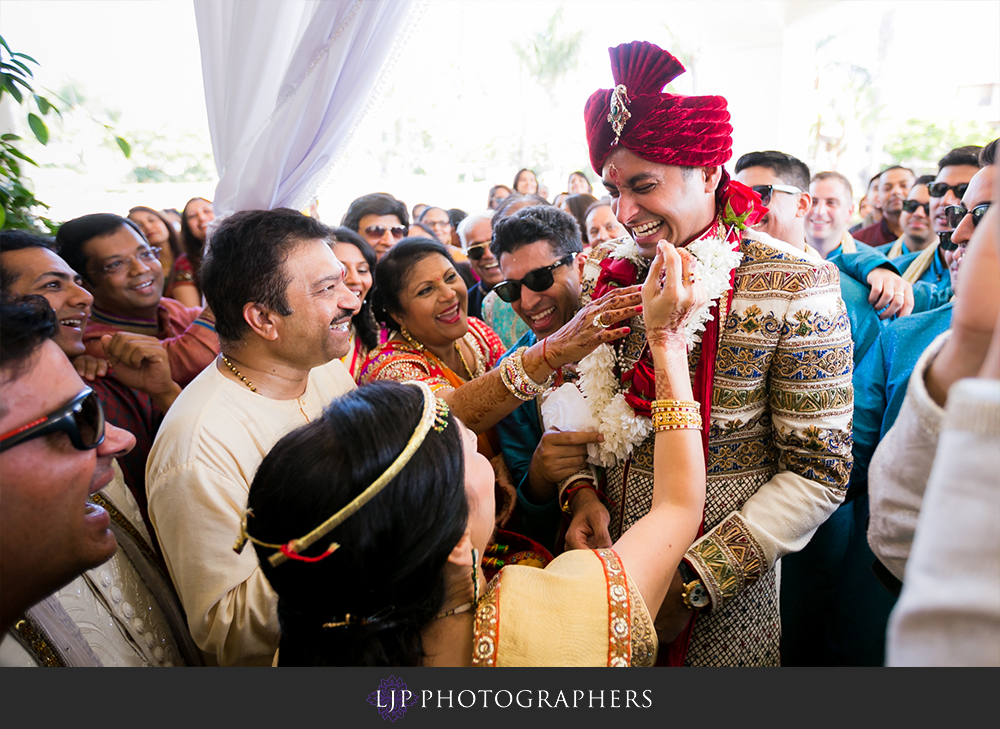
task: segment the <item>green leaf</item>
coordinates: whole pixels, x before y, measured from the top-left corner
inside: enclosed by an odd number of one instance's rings
[[[28,118],[29,127],[41,144],[47,145],[49,134],[47,128],[41,118],[32,113],[29,113]]]
[[[11,146],[7,149],[11,154],[37,167],[38,165],[34,160],[29,157],[19,150]]]
[[[7,133],[0,136],[0,141],[11,141],[18,140],[21,138],[17,135],[12,133]]]
[[[23,97],[19,89],[13,84],[11,79],[14,78],[9,76],[4,78],[4,85],[9,92],[19,104],[23,102]]]
[[[40,65],[38,61],[32,57],[23,53],[17,52],[15,53],[11,53],[12,57],[18,57],[23,58],[36,64],[36,65]]]
[[[131,148],[129,143],[123,138],[119,136],[116,136],[115,139],[118,145],[126,158],[130,158],[131,152]]]
[[[11,61],[24,71],[28,76],[33,78],[33,73],[31,69],[27,65],[22,62],[12,58]]]
[[[0,228],[2,228],[6,221],[6,212],[1,206],[0,208]]]
[[[14,55],[9,46],[6,42],[2,36],[0,36],[0,45],[1,45],[7,50],[9,54]]]
[[[33,96],[36,103],[38,107],[40,112],[45,115],[53,108],[46,98],[35,94]]]

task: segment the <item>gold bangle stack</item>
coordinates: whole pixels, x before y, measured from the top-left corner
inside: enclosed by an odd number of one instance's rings
[[[654,432],[679,429],[692,429],[701,430],[703,425],[700,410],[700,404],[695,401],[671,400],[656,400],[651,403],[651,416]]]
[[[521,347],[508,357],[503,360],[500,365],[501,380],[507,389],[520,400],[529,401],[541,394],[553,384],[555,376],[555,371],[542,383],[535,382],[527,373],[523,364],[523,355],[528,347]]]

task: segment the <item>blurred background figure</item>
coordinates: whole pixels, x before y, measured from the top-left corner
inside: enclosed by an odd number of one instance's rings
[[[538,181],[535,173],[531,170],[523,167],[515,176],[513,184],[513,192],[525,195],[532,195],[538,193]]]

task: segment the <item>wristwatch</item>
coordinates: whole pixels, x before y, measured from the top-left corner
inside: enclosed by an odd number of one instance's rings
[[[679,564],[678,569],[681,574],[683,584],[682,599],[688,609],[699,610],[709,606],[710,602],[709,595],[702,582],[700,577],[683,561]]]

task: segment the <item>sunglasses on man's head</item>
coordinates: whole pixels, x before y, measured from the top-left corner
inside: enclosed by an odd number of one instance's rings
[[[974,207],[970,212],[962,205],[953,205],[945,207],[946,224],[955,230],[960,224],[967,214],[971,213],[972,217],[973,227],[977,226],[984,215],[990,206],[989,202]]]
[[[928,186],[928,192],[931,198],[937,198],[944,197],[950,189],[952,190],[957,198],[961,199],[964,195],[968,187],[968,183],[961,183],[957,185],[951,186],[944,182],[937,182]]]
[[[520,299],[522,285],[537,293],[545,291],[553,285],[554,281],[553,270],[561,266],[570,264],[577,254],[570,253],[548,266],[532,270],[520,280],[505,280],[496,285],[493,289],[500,299],[508,303],[513,303]]]
[[[924,210],[926,215],[930,216],[929,203],[921,203],[914,199],[908,199],[903,201],[902,210],[910,214],[914,213],[917,209],[922,207]]]
[[[383,237],[387,230],[390,231],[394,239],[398,241],[407,235],[408,231],[408,226],[396,226],[389,228],[379,225],[373,225],[365,228],[364,232],[366,236],[375,239],[379,239]]]
[[[81,451],[93,449],[102,444],[105,438],[105,418],[103,408],[95,392],[89,386],[66,405],[39,419],[0,436],[0,451],[5,451],[21,443],[56,432],[66,432],[74,448]]]
[[[772,198],[773,191],[783,192],[789,194],[796,194],[804,192],[797,187],[784,185],[756,185],[751,188],[760,195],[764,206],[768,206]]]

